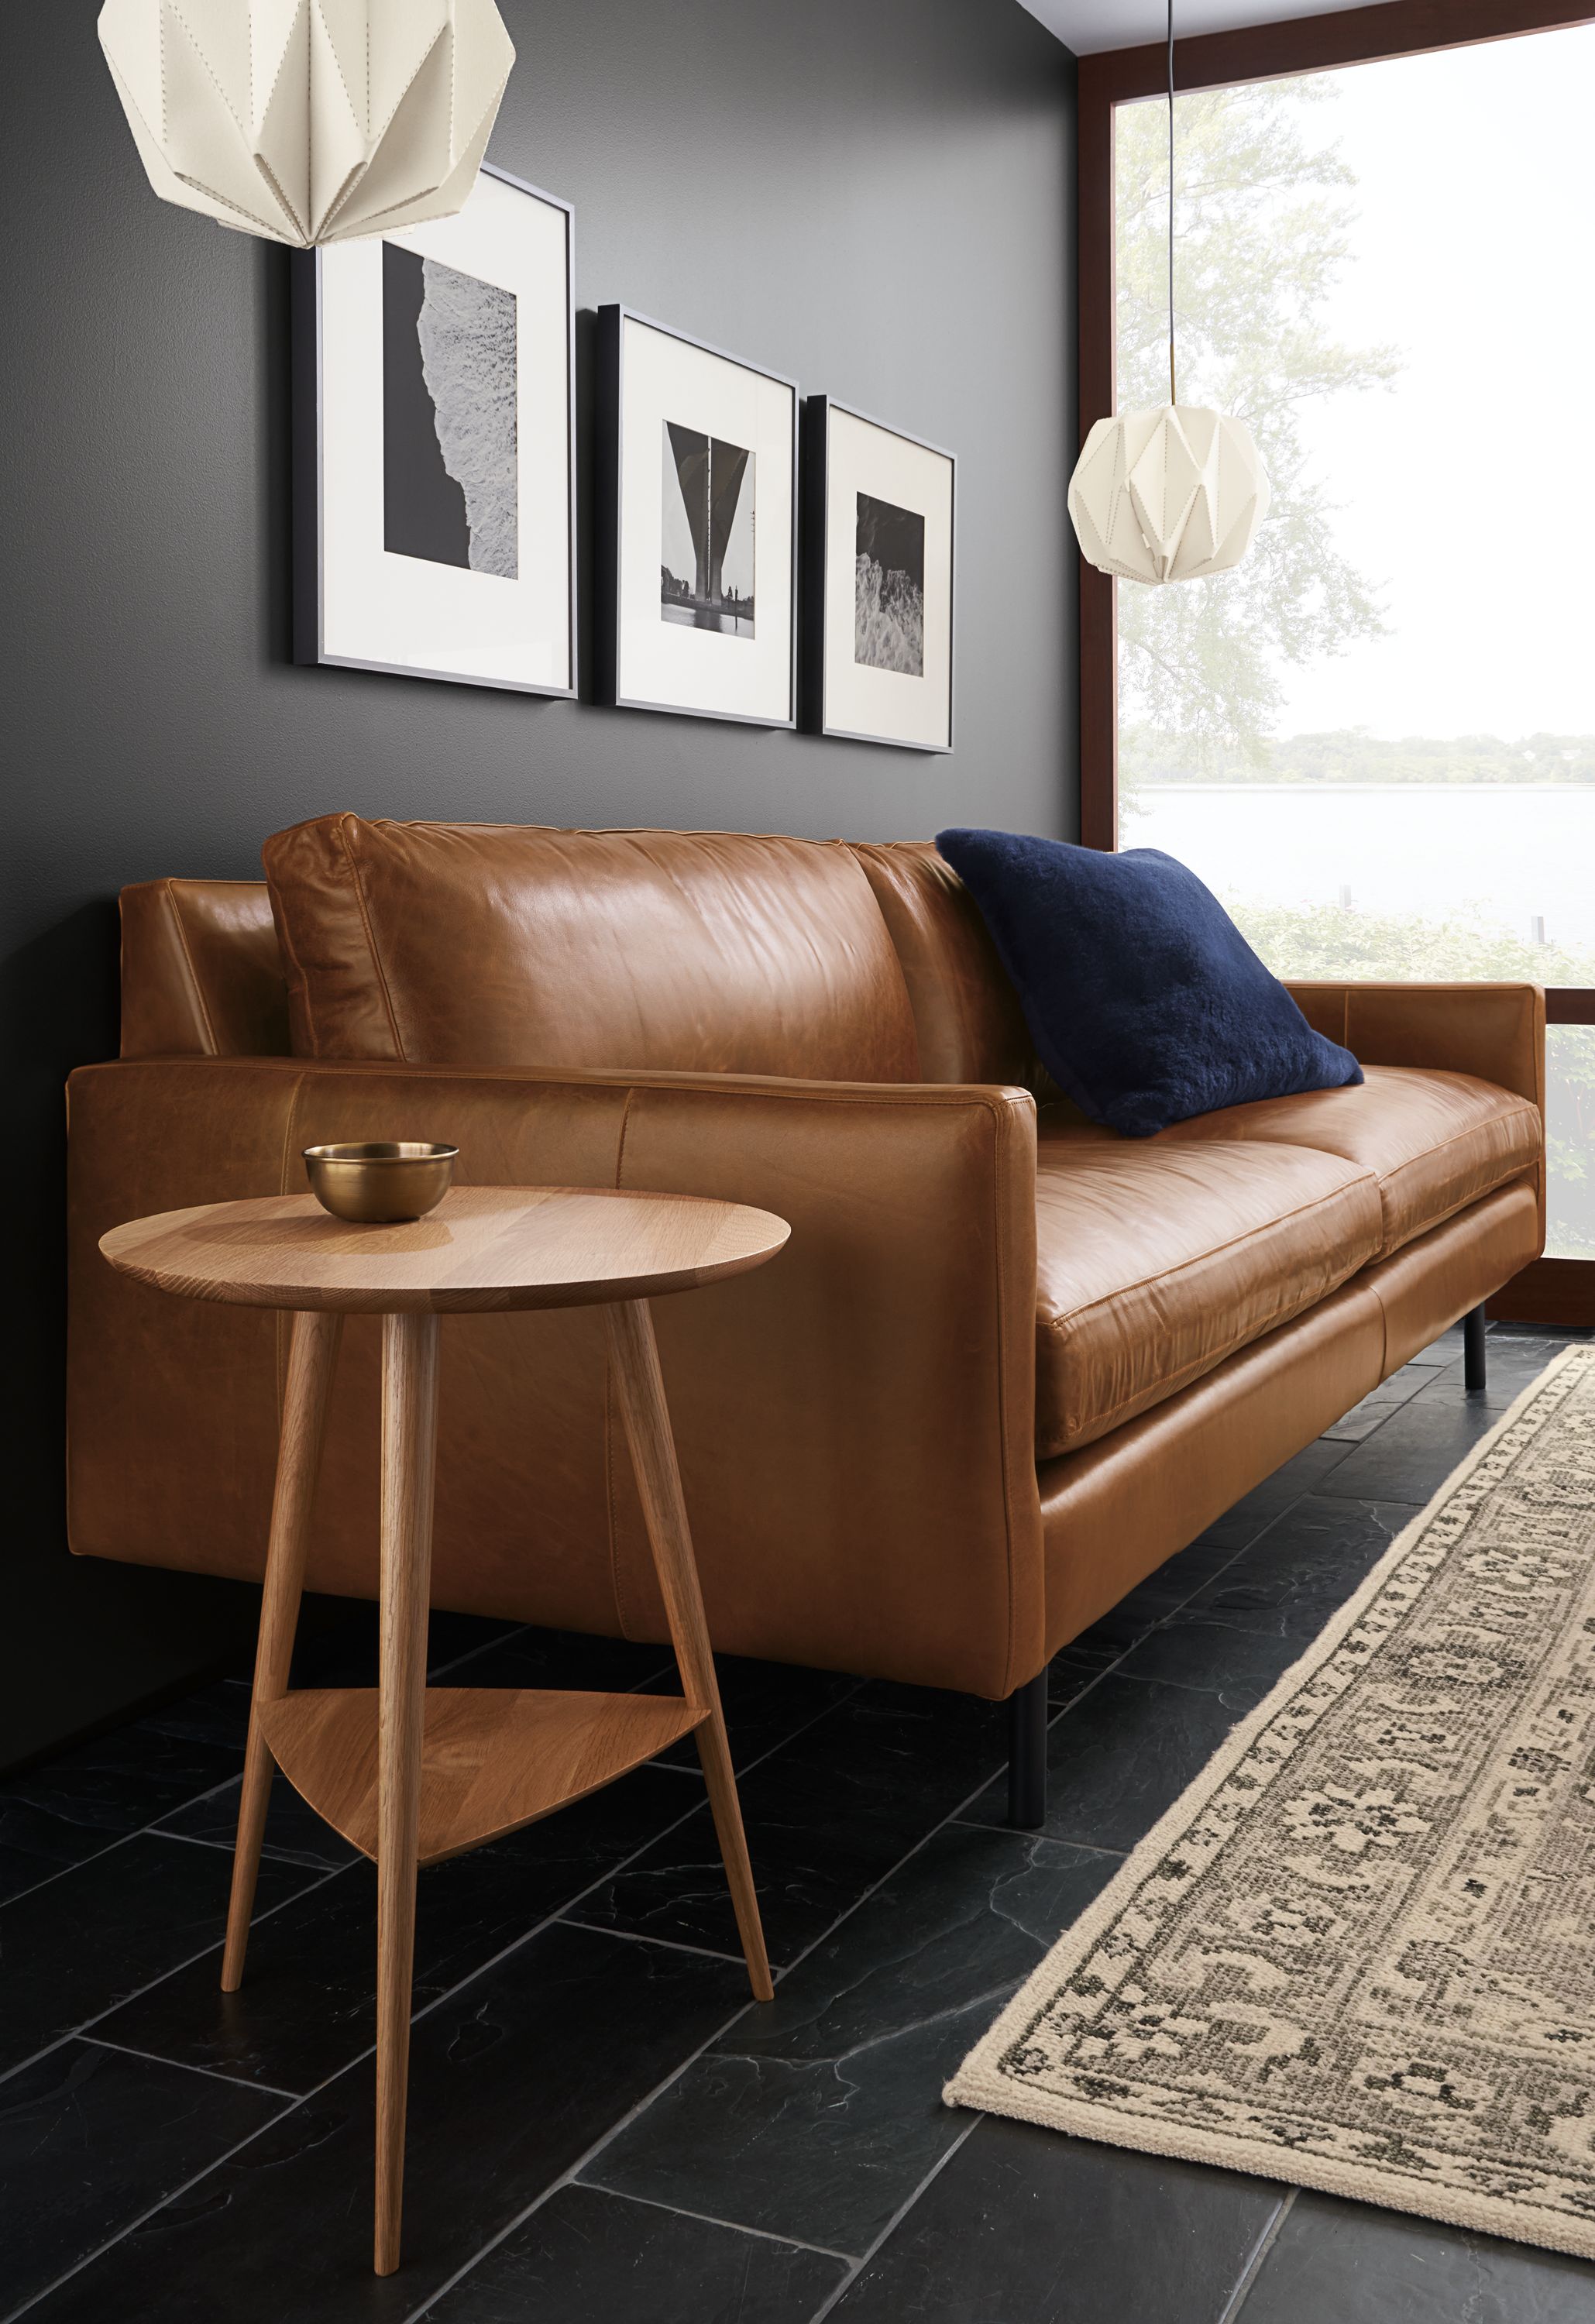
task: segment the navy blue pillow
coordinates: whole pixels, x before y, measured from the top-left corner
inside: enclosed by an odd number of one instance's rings
[[[1350,1052],[1314,1031],[1283,985],[1268,970],[1206,886],[1176,859],[1150,847],[1111,853],[1037,837],[977,829],[952,829],[937,835],[936,848],[971,891],[1019,994],[1039,1056],[1061,1088],[1093,1120],[1129,1136],[1146,1136],[1185,1119],[1231,1104],[1362,1082],[1361,1069]]]

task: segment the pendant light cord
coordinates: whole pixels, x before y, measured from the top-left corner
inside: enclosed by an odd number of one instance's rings
[[[1174,252],[1175,241],[1175,86],[1174,0],[1167,0],[1168,169],[1169,185],[1167,250],[1167,282],[1169,344],[1169,395],[1171,408],[1177,402],[1176,389]]]

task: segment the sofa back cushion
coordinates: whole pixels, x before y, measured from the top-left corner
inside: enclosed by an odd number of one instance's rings
[[[273,836],[263,852],[288,983],[295,1054],[450,1065],[659,1068],[838,1080],[913,1081],[919,1073],[913,1016],[897,954],[863,872],[847,846],[779,837],[370,821],[347,814],[320,817]]]

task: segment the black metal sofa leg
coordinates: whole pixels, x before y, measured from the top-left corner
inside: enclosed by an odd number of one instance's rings
[[[1018,1689],[1009,1699],[1009,1822],[1013,1828],[1035,1831],[1045,1822],[1046,1801],[1047,1671],[1044,1668],[1034,1679]]]
[[[1467,1391],[1480,1390],[1487,1386],[1486,1309],[1481,1303],[1462,1318],[1464,1340],[1464,1385]]]

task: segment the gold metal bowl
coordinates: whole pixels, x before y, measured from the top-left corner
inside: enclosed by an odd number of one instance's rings
[[[455,1145],[416,1141],[373,1141],[311,1146],[302,1155],[312,1193],[326,1210],[345,1222],[373,1224],[413,1222],[433,1210],[448,1190],[458,1149]]]

